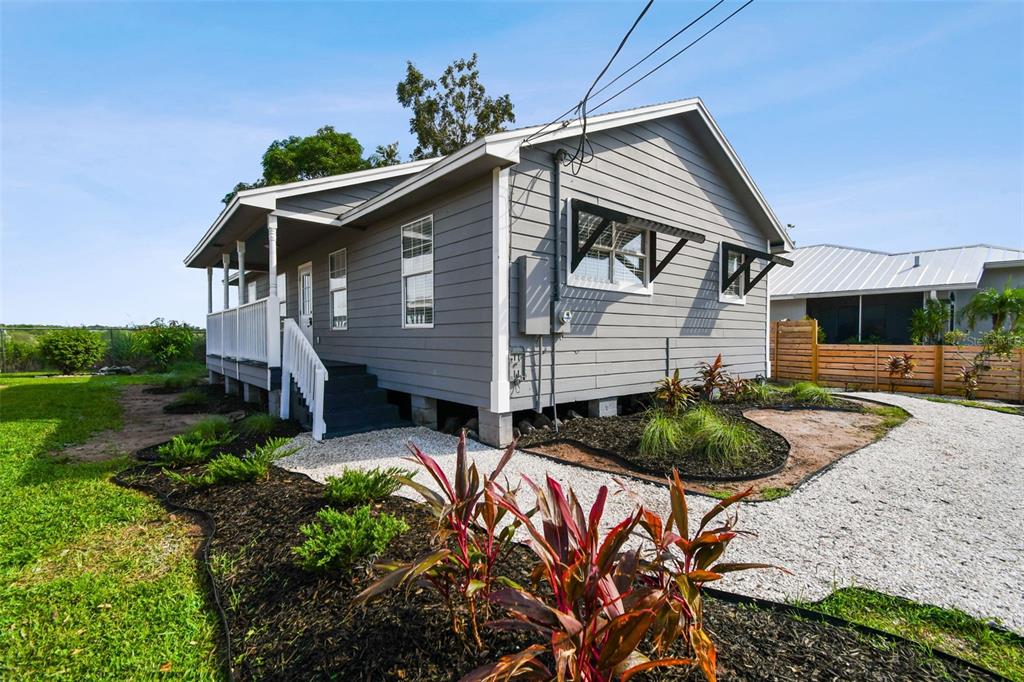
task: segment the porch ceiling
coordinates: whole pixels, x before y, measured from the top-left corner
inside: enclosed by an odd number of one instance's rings
[[[188,265],[192,267],[222,267],[222,253],[228,253],[230,257],[230,268],[236,269],[238,265],[236,241],[245,240],[245,261],[247,270],[264,271],[269,270],[268,251],[268,232],[266,226],[266,217],[271,210],[247,206],[240,206],[234,215],[222,225],[211,240]],[[313,241],[342,228],[281,217],[278,221],[277,240],[279,261]]]

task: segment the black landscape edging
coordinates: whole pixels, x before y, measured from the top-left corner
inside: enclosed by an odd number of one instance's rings
[[[909,639],[884,631],[818,611],[791,604],[719,590],[705,586],[701,589],[702,594],[724,601],[789,614],[808,620],[825,623],[832,626],[855,630],[862,634],[882,638],[893,642],[926,648],[930,654],[943,661],[964,667],[978,674],[994,677],[1001,680],[1010,680],[999,673],[936,648],[927,646]]]
[[[132,483],[125,480],[124,476],[135,472],[154,468],[154,464],[144,463],[124,470],[116,474],[112,479],[114,483],[124,488],[143,492],[151,496],[169,511],[186,514],[197,520],[203,531],[204,538],[199,548],[199,558],[207,578],[216,612],[222,627],[224,644],[222,665],[226,672],[229,682],[235,682],[232,654],[231,638],[227,615],[223,605],[222,596],[209,561],[209,550],[216,532],[216,523],[211,514],[201,509],[178,504],[170,500],[169,496],[163,495],[153,486],[142,483]]]

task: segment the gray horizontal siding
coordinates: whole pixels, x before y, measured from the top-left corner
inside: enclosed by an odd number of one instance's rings
[[[287,315],[297,316],[297,267],[311,260],[313,271],[313,320],[315,348],[322,359],[365,363],[382,387],[477,406],[488,406],[491,371],[491,281],[492,237],[491,180],[488,175],[361,231],[347,228],[326,231],[326,236],[282,257],[278,268],[287,273]],[[428,214],[434,216],[434,271],[435,321],[433,329],[402,329],[400,225]],[[348,248],[348,330],[329,329],[328,254],[340,248]]]
[[[683,375],[693,377],[699,363],[721,353],[734,373],[747,377],[765,373],[767,283],[763,280],[746,298],[745,306],[719,303],[718,247],[723,240],[765,250],[767,240],[724,176],[681,119],[672,118],[605,131],[589,136],[595,157],[575,174],[563,166],[561,199],[576,198],[595,202],[705,234],[705,244],[688,244],[656,279],[652,296],[570,287],[563,288],[563,301],[573,312],[572,333],[557,340],[556,400],[564,403],[648,391],[668,370],[678,367]],[[513,168],[511,184],[511,258],[536,254],[553,260],[554,248],[551,221],[552,144],[523,151],[522,162]],[[526,353],[526,377],[513,394],[513,410],[550,404],[551,382],[550,340],[545,338],[543,354],[538,354],[537,339],[518,335],[517,273],[513,267],[510,290],[511,350]],[[657,258],[663,258],[676,241],[660,235]],[[563,230],[561,236],[563,260],[568,247]]]

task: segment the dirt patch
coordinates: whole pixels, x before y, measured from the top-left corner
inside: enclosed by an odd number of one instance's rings
[[[791,410],[762,409],[745,410],[744,416],[762,427],[778,434],[790,443],[789,455],[782,470],[768,476],[733,482],[712,482],[685,478],[687,490],[720,497],[754,487],[753,499],[771,499],[784,495],[817,472],[846,455],[876,440],[882,417],[874,414],[849,410],[794,409]],[[560,442],[528,446],[526,450],[590,468],[662,483],[666,477],[639,470],[626,460],[577,443]]]
[[[477,666],[532,643],[531,635],[485,630],[486,650],[476,651],[451,634],[447,609],[435,592],[427,589],[395,590],[365,608],[351,608],[350,599],[380,574],[365,564],[346,572],[316,575],[297,567],[291,548],[303,539],[298,526],[311,521],[324,502],[322,486],[301,475],[273,468],[268,481],[197,490],[176,488],[155,468],[137,472],[138,479],[172,495],[173,501],[209,511],[218,529],[211,542],[211,562],[224,598],[238,680],[404,680],[411,682],[457,679]],[[975,675],[965,667],[933,661],[918,647],[904,642],[872,642],[853,629],[793,617],[790,613],[730,603],[709,596],[705,601],[705,623],[719,647],[720,681],[758,680],[959,680],[995,678]],[[384,561],[407,561],[423,552],[433,541],[437,524],[421,505],[393,496],[376,508],[404,518],[410,526],[379,558]],[[534,557],[524,546],[515,546],[499,569],[501,574],[526,585]],[[651,671],[636,679],[701,681],[702,676],[688,667]]]
[[[95,435],[85,443],[61,450],[61,454],[78,461],[100,461],[131,453],[149,446],[167,441],[172,436],[185,431],[192,425],[206,417],[206,414],[171,414],[164,411],[164,407],[173,401],[176,396],[147,393],[142,385],[131,385],[124,389],[119,398],[123,411],[123,429],[105,431]]]

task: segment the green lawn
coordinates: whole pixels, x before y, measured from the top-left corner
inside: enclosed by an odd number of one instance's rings
[[[214,647],[216,621],[206,607],[193,553],[197,538],[190,524],[172,517],[146,496],[114,486],[110,476],[130,464],[128,458],[102,463],[72,463],[51,452],[87,439],[92,433],[121,425],[117,395],[122,385],[152,381],[146,377],[70,377],[37,379],[0,376],[0,635],[0,679],[60,679],[105,680],[149,679],[169,674],[178,679],[212,680],[220,678]]]
[[[924,398],[927,400],[933,402],[956,404],[960,406],[988,410],[1007,414],[1020,415],[1024,414],[1023,410],[1013,405],[962,399],[943,398],[934,396]]]
[[[845,588],[837,591],[821,602],[800,605],[909,639],[931,649],[937,649],[972,662],[1015,681],[1024,682],[1024,640],[1018,636],[990,627],[985,623],[962,612],[925,605],[859,588]]]

